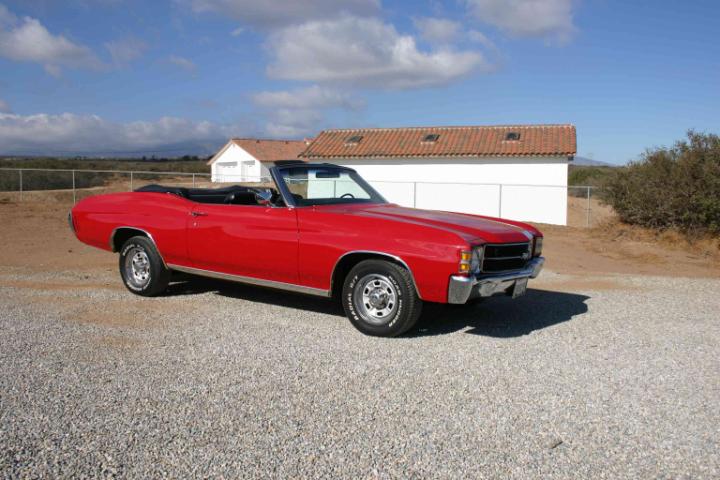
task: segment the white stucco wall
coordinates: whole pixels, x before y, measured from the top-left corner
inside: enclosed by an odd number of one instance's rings
[[[252,182],[259,181],[263,178],[269,178],[270,174],[267,166],[255,158],[242,148],[232,143],[216,160],[211,166],[211,178],[213,182]],[[245,163],[245,167],[243,170],[243,163]]]
[[[440,159],[348,159],[322,160],[355,169],[390,201],[404,206],[497,216],[515,220],[565,225],[567,221],[567,188],[568,160],[566,156],[551,157],[480,157],[465,159],[450,158]]]

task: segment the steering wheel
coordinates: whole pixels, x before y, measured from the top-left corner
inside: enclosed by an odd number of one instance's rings
[[[355,198],[353,194],[349,193],[342,194],[340,198]]]

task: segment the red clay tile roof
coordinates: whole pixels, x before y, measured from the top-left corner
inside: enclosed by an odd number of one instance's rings
[[[576,154],[576,128],[572,125],[518,125],[510,126],[421,127],[401,128],[340,129],[322,131],[300,156],[307,159],[369,157],[443,157],[466,156],[519,156],[572,155]],[[508,132],[516,132],[520,134],[519,140],[505,140]],[[424,142],[423,139],[430,134],[440,135],[436,142]],[[353,136],[363,136],[358,144],[348,144],[347,140]]]
[[[281,160],[293,160],[298,159],[299,155],[307,148],[308,144],[303,140],[272,140],[264,139],[236,138],[231,141],[244,149],[259,161],[270,162]]]

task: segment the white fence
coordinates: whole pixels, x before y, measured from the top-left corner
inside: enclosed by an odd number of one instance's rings
[[[586,186],[530,185],[503,184],[383,181],[369,179],[370,183],[390,202],[409,207],[464,212],[541,223],[565,224],[580,227],[589,227],[612,214],[610,208],[598,201],[596,187]],[[31,201],[76,201],[90,195],[120,191],[127,191],[149,183],[160,183],[190,187],[208,187],[217,185],[210,182],[210,174],[177,172],[132,171],[64,169],[33,169],[0,168],[0,200]],[[250,183],[266,183],[272,180],[267,177],[259,177]]]

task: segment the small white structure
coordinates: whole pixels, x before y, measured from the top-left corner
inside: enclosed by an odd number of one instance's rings
[[[211,182],[261,182],[270,180],[269,168],[275,161],[290,160],[298,160],[298,155],[308,146],[309,142],[305,140],[279,140],[240,138],[233,138],[207,163],[211,166]]]
[[[402,205],[420,208],[465,212],[525,221],[565,225],[567,221],[567,186],[568,164],[576,153],[576,131],[573,125],[521,125],[513,126],[427,127],[409,128],[324,130],[300,156],[305,160],[338,164],[355,169],[390,201]]]

